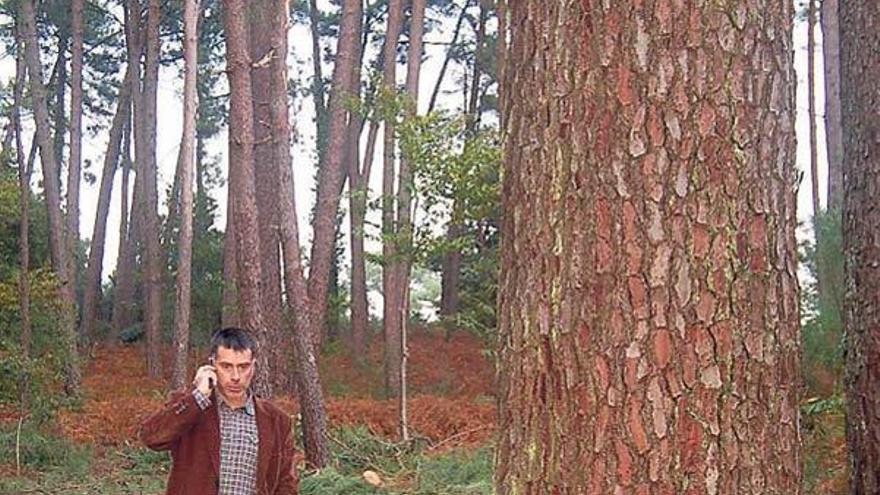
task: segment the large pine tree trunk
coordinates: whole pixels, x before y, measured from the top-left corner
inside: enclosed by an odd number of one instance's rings
[[[401,324],[399,308],[396,303],[400,300],[396,277],[392,265],[396,253],[393,236],[396,231],[394,208],[395,151],[394,124],[392,118],[384,121],[383,152],[382,226],[383,238],[383,272],[382,276],[383,298],[383,319],[385,392],[390,396],[398,397],[400,389],[401,336],[400,332]],[[396,52],[403,21],[403,0],[390,0],[388,6],[387,26],[382,55],[383,59],[383,85],[385,91],[397,92],[396,80],[397,68]]]
[[[76,306],[73,282],[70,276],[64,224],[62,217],[61,202],[58,177],[59,165],[55,158],[50,129],[46,90],[43,82],[33,0],[19,1],[22,34],[25,44],[25,55],[31,91],[30,96],[36,129],[35,137],[38,143],[43,172],[43,181],[45,192],[49,230],[50,252],[53,269],[57,278],[59,299],[61,307],[61,317],[57,324],[66,352],[64,372],[64,385],[66,393],[73,394],[78,392],[81,380],[77,351]]]
[[[232,221],[236,238],[238,306],[242,326],[257,337],[261,350],[258,356],[256,383],[256,394],[267,398],[272,396],[271,370],[267,346],[269,342],[264,321],[260,248],[253,153],[254,146],[251,71],[251,60],[248,49],[247,10],[243,0],[223,0],[224,25],[226,37],[227,75],[230,87],[229,133],[229,154],[230,180],[234,193],[234,209],[235,217]]]
[[[800,494],[798,281],[796,277],[794,87],[791,37],[793,6],[788,0],[725,3],[643,2],[552,2],[525,0],[509,3],[511,37],[503,85],[504,145],[502,249],[499,288],[499,443],[496,458],[496,487],[499,494],[583,493],[588,494]]]
[[[199,0],[184,0],[184,39],[184,74],[183,129],[178,160],[181,180],[180,191],[180,227],[178,244],[179,256],[176,278],[176,300],[174,320],[174,345],[175,353],[172,380],[173,389],[181,388],[186,384],[187,374],[187,361],[190,327],[193,224],[193,187],[194,155],[197,97],[196,93],[197,61],[197,29],[199,6]]]
[[[838,210],[842,207],[843,187],[843,170],[842,166],[843,154],[840,99],[840,36],[838,18],[838,0],[821,0],[821,26],[823,37],[823,53],[825,96],[825,131],[828,166],[828,185],[827,206],[828,210]]]
[[[272,19],[274,0],[249,1],[250,45],[250,55],[255,64],[251,73],[252,82],[254,122],[254,150],[253,154],[256,186],[261,258],[263,307],[267,336],[267,352],[272,363],[274,388],[280,391],[288,388],[288,369],[282,329],[279,214],[277,206],[279,201],[278,164],[275,159],[271,131],[271,72],[267,57],[284,57],[273,44]]]
[[[67,209],[66,213],[68,242],[68,248],[71,255],[72,266],[71,273],[72,280],[76,280],[79,264],[75,258],[79,252],[80,228],[80,209],[79,202],[80,192],[81,170],[82,128],[83,96],[82,78],[83,64],[83,0],[71,0],[71,62],[70,135],[67,192]]]
[[[284,281],[287,294],[287,301],[294,323],[293,343],[295,347],[297,391],[302,416],[303,432],[303,444],[307,462],[315,468],[322,468],[329,460],[329,452],[327,444],[327,420],[315,353],[311,338],[318,326],[309,297],[301,260],[290,150],[290,126],[288,118],[287,63],[285,56],[277,56],[272,58],[272,97],[271,101],[273,138],[278,166],[280,190],[280,225],[285,274]],[[275,0],[275,44],[278,54],[287,54],[287,0]]]
[[[850,464],[850,493],[854,495],[880,494],[880,363],[877,358],[880,354],[880,251],[877,240],[880,235],[880,122],[880,30],[880,3],[857,0],[840,0],[840,96],[843,131],[843,231],[846,285],[844,320],[846,331],[846,386],[848,395],[847,436]]]
[[[114,178],[124,133],[130,118],[131,79],[132,71],[128,68],[118,96],[117,109],[112,121],[107,148],[104,158],[95,220],[88,259],[80,334],[87,343],[92,341],[97,319],[97,311],[101,298],[101,278],[103,263],[107,217],[109,212]]]
[[[146,358],[148,375],[155,377],[160,376],[162,369],[161,351],[162,269],[159,235],[156,142],[157,123],[156,118],[160,42],[159,38],[160,0],[149,0],[146,21],[144,74],[142,91],[139,98],[135,97],[134,115],[135,123],[136,162],[143,177],[142,201],[144,221],[142,234],[145,248],[144,290],[145,294],[145,332],[147,341]]]
[[[308,288],[309,297],[314,310],[315,322],[319,331],[313,337],[313,343],[319,346],[326,320],[328,291],[330,287],[331,266],[334,258],[337,227],[337,214],[341,192],[347,173],[345,161],[348,132],[347,117],[347,97],[353,90],[352,67],[358,60],[361,17],[360,0],[347,0],[343,2],[339,36],[332,79],[331,93],[328,106],[327,153],[319,168],[315,212],[313,220],[313,241],[311,249]]]

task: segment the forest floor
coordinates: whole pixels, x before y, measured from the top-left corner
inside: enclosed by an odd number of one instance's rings
[[[301,494],[374,494],[387,493],[483,495],[491,493],[492,438],[495,428],[494,372],[491,359],[474,337],[458,333],[448,340],[441,334],[420,330],[410,336],[409,417],[416,441],[407,447],[392,442],[398,425],[395,400],[382,399],[381,346],[373,345],[364,365],[356,365],[344,345],[327,345],[320,362],[330,424],[334,468],[313,476],[303,476]],[[166,379],[146,378],[142,346],[96,347],[84,373],[84,399],[61,410],[56,416],[51,437],[29,430],[21,434],[22,455],[31,461],[16,474],[14,449],[9,446],[16,434],[17,416],[13,410],[0,410],[0,493],[105,494],[162,494],[168,467],[168,454],[151,452],[140,446],[135,432],[142,419],[164,402]],[[831,401],[821,401],[805,415],[804,442],[805,494],[846,494],[845,437],[841,407]],[[375,488],[361,481],[360,472],[374,470],[384,481],[384,488]],[[292,414],[298,407],[291,397],[279,396],[275,402]],[[168,349],[165,363],[171,363]]]
[[[465,333],[455,333],[447,341],[441,332],[416,331],[410,336],[408,421],[415,441],[409,448],[391,442],[398,430],[397,401],[383,398],[382,346],[373,344],[363,365],[356,364],[346,346],[334,343],[326,346],[320,361],[335,462],[340,471],[375,470],[393,490],[375,493],[448,493],[412,489],[420,465],[441,459],[439,470],[449,469],[448,463],[460,461],[477,465],[483,480],[465,481],[474,489],[455,493],[490,494],[491,442],[495,424],[494,369],[479,341]],[[146,416],[163,404],[170,375],[156,380],[146,376],[142,345],[121,345],[113,348],[95,347],[84,373],[84,399],[57,412],[52,428],[52,439],[35,432],[24,432],[21,443],[24,456],[36,459],[36,468],[26,466],[21,475],[16,475],[14,448],[8,445],[14,438],[18,415],[15,410],[0,408],[0,438],[0,493],[42,493],[65,494],[133,493],[162,494],[168,466],[166,454],[155,454],[139,446],[137,428]],[[332,493],[324,484],[359,484],[333,471],[309,493]],[[295,399],[282,394],[273,401],[293,415],[299,410]],[[374,493],[366,484],[340,489],[339,493]],[[166,370],[170,370],[170,347],[165,354]],[[389,456],[399,461],[383,466]],[[199,363],[194,357],[192,369]]]

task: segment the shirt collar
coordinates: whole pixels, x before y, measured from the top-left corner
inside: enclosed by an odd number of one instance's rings
[[[234,409],[229,406],[220,396],[218,399],[220,406],[231,411],[234,411],[238,409],[244,409],[245,413],[251,416],[255,416],[255,402],[254,395],[249,389],[247,392],[247,398],[245,403],[243,407]]]

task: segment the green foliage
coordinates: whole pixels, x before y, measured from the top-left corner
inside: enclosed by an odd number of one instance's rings
[[[500,148],[497,135],[492,130],[483,130],[470,134],[463,119],[435,113],[424,116],[411,116],[404,119],[399,129],[401,151],[412,165],[414,193],[421,199],[410,254],[415,260],[437,269],[441,267],[440,259],[447,253],[456,250],[462,254],[459,312],[446,322],[449,327],[466,329],[490,341],[494,334],[498,263],[497,258],[498,241]],[[451,236],[446,232],[438,232],[436,225],[457,225],[458,234]]]
[[[482,447],[473,451],[459,450],[435,457],[426,457],[421,460],[418,469],[418,494],[429,495],[488,495],[492,493],[493,462],[493,453],[489,447]]]
[[[821,213],[813,222],[816,241],[803,243],[800,248],[800,252],[803,264],[810,274],[810,281],[802,286],[802,332],[804,369],[808,389],[818,393],[823,381],[828,380],[820,374],[829,374],[837,381],[841,377],[843,366],[843,332],[842,311],[844,287],[842,247],[841,218],[840,212],[831,210]]]
[[[126,458],[126,471],[135,475],[149,475],[159,473],[166,473],[170,470],[171,459],[168,451],[155,451],[144,448],[132,448],[128,447],[119,452],[120,457]]]
[[[92,458],[91,450],[87,446],[78,445],[34,427],[30,424],[25,424],[18,436],[17,424],[13,424],[0,431],[0,460],[15,462],[17,444],[22,465],[31,468],[41,470],[57,469],[62,470],[72,476],[83,474],[87,471]]]
[[[332,466],[316,474],[303,477],[300,483],[301,493],[347,493],[363,494],[384,493],[405,493],[423,495],[479,495],[491,493],[492,470],[492,448],[485,446],[472,450],[459,450],[437,455],[430,454],[423,442],[415,441],[408,444],[388,442],[371,434],[364,426],[338,428],[330,434]],[[378,473],[388,488],[378,489],[363,482],[362,473],[368,470]]]
[[[303,477],[299,484],[299,493],[302,495],[368,495],[388,493],[370,485],[364,481],[358,476],[341,474],[333,468],[326,468],[315,474]]]
[[[20,200],[17,170],[7,163],[0,161],[0,279],[8,279],[19,265],[20,215]],[[30,193],[29,202],[29,244],[30,266],[36,268],[49,265],[48,230],[47,212],[44,199]]]

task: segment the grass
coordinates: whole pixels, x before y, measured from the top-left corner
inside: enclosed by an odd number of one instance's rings
[[[304,473],[300,478],[300,495],[363,495],[386,494],[435,495],[487,495],[491,493],[491,477],[492,451],[488,446],[433,454],[423,440],[407,444],[393,443],[372,435],[365,427],[345,427],[336,429],[331,434],[331,465],[317,473]],[[15,475],[15,429],[0,431],[0,494],[30,492],[62,495],[163,494],[170,463],[167,452],[154,452],[141,447],[122,446],[95,453],[90,449],[47,432],[26,428],[22,432],[21,450],[23,470],[21,475]],[[363,479],[366,470],[376,471],[383,481],[382,486],[372,486]]]

